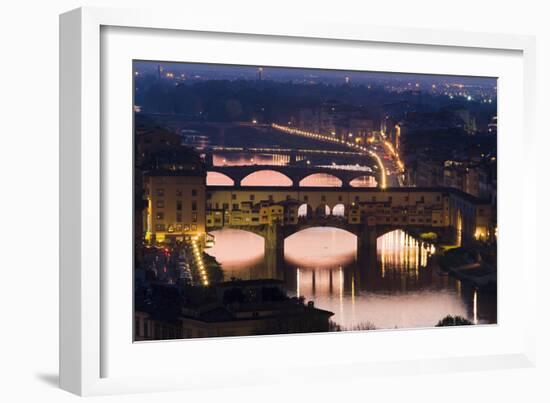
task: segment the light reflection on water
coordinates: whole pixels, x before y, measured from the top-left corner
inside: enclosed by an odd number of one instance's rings
[[[278,278],[284,280],[289,294],[302,296],[314,302],[316,307],[334,312],[333,321],[348,329],[370,323],[379,328],[404,328],[432,326],[448,314],[464,316],[477,323],[494,323],[496,319],[496,307],[489,302],[490,298],[482,298],[481,293],[450,277],[437,273],[429,264],[430,247],[421,245],[413,238],[398,230],[378,238],[376,258],[359,264],[355,260],[356,236],[350,233],[336,228],[323,227],[304,230],[285,239],[285,259],[274,268],[264,259],[263,239],[257,235],[243,231],[228,229],[213,232],[216,238],[216,245],[207,251],[222,263],[227,279],[234,277],[243,279],[264,278]]]

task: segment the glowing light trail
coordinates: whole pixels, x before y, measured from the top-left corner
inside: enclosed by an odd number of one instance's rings
[[[386,175],[386,170],[381,158],[373,151],[362,145],[349,141],[341,140],[333,136],[300,129],[281,125],[273,123],[271,126],[272,128],[289,134],[302,136],[326,142],[342,144],[348,147],[359,151],[364,155],[369,154],[376,160],[380,171],[380,187],[384,190],[387,186]]]

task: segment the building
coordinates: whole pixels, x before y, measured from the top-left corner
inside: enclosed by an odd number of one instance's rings
[[[318,110],[315,108],[303,108],[299,110],[298,121],[298,126],[307,130],[315,132],[320,132],[320,116]]]
[[[137,296],[135,315],[135,341],[146,340],[182,338],[224,337],[269,334],[281,334],[311,332],[327,332],[330,328],[329,320],[333,313],[319,308],[301,298],[291,298],[286,295],[283,281],[274,279],[262,279],[258,280],[235,280],[219,283],[204,292],[195,292],[190,288],[184,288],[181,293],[170,286],[156,286],[151,296]]]
[[[153,243],[168,243],[178,241],[189,241],[196,237],[204,240],[206,235],[206,176],[204,171],[159,171],[147,172],[144,177],[145,196],[147,200],[146,219],[146,240]]]
[[[469,167],[469,164],[457,161],[445,161],[443,173],[443,186],[452,187],[463,191],[474,196],[479,196],[479,189],[478,182],[479,184],[478,170],[477,168]]]
[[[471,115],[470,111],[465,109],[462,109],[455,111],[455,115],[459,118],[462,123],[462,126],[465,132],[471,135],[475,134],[477,132],[477,128],[476,121],[475,117]]]
[[[148,160],[150,155],[161,151],[172,150],[181,145],[181,138],[178,134],[166,129],[158,127],[138,126],[136,129],[136,162],[139,166],[143,162]]]
[[[281,204],[268,203],[270,202],[264,204],[264,205],[260,207],[260,218],[259,223],[265,225],[271,225],[275,223],[283,223],[284,219],[284,208]]]
[[[134,317],[134,340],[137,341],[158,340],[179,339],[183,338],[183,334],[180,322],[176,320],[166,320],[169,318],[160,318],[153,313],[143,312],[136,309]]]
[[[477,162],[466,162],[449,160],[444,163],[443,186],[455,188],[474,196],[484,199],[491,200],[492,204],[496,207],[496,170],[497,166],[495,157],[489,157]]]
[[[416,186],[421,187],[439,187],[444,186],[444,163],[440,159],[426,158],[417,158],[413,163],[406,166],[410,167],[412,179]]]
[[[154,340],[177,339],[182,338],[182,333],[181,324],[179,320],[181,300],[182,296],[180,291],[176,286],[156,283],[152,285],[149,289],[140,288],[136,289],[134,300],[135,307],[134,312],[134,341]]]
[[[348,123],[349,133],[351,133],[355,139],[360,138],[362,143],[368,138],[372,136],[375,129],[373,120],[365,117],[351,117]]]
[[[497,134],[498,122],[497,116],[494,116],[491,121],[488,125],[488,132],[492,134]]]

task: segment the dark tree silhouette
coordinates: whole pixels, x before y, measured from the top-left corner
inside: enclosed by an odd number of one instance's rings
[[[456,326],[473,325],[473,323],[467,319],[463,317],[459,316],[455,316],[447,315],[447,316],[440,320],[436,325],[436,327],[451,326]]]

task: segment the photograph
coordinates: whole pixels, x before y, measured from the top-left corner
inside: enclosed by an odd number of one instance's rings
[[[133,272],[134,342],[162,340],[406,329],[497,324],[497,77],[457,76],[400,72],[336,70],[278,66],[237,65],[148,60],[132,60],[133,105],[127,105],[133,115],[134,241]]]
[[[70,403],[91,397],[94,403],[164,403],[170,401],[209,403],[332,403],[336,400],[444,403],[521,401],[550,403],[550,321],[545,320],[550,306],[549,271],[544,263],[548,246],[548,187],[544,184],[550,139],[545,116],[550,109],[550,24],[542,2],[463,1],[449,8],[434,0],[381,2],[280,0],[271,4],[239,0],[27,1],[3,3],[2,42],[3,181],[3,286],[2,402]]]

